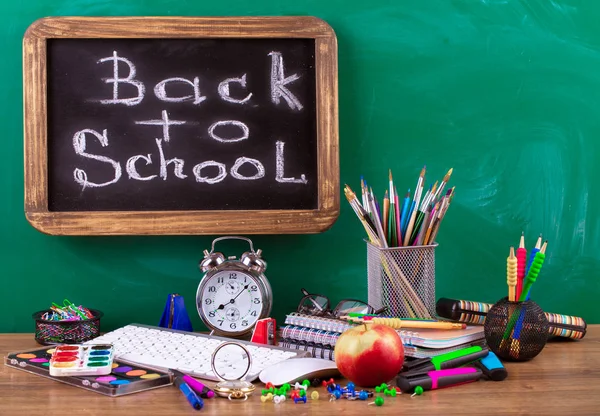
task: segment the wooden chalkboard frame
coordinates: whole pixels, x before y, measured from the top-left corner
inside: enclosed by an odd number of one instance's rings
[[[337,42],[335,34],[331,27],[321,19],[307,16],[271,17],[49,17],[38,20],[29,27],[23,38],[24,128],[25,213],[28,222],[39,231],[53,235],[173,235],[244,234],[299,234],[323,232],[332,226],[339,214],[339,176]],[[311,38],[315,40],[315,58],[318,178],[318,208],[314,210],[133,211],[101,211],[53,212],[48,210],[47,74],[46,70],[47,40],[60,38],[210,38]]]

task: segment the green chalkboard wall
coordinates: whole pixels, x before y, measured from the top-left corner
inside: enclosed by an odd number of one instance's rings
[[[600,310],[596,307],[600,293],[600,193],[592,189],[600,174],[600,26],[600,2],[593,0],[486,0],[320,1],[225,0],[217,2],[158,0],[112,1],[36,0],[4,3],[0,36],[3,56],[0,73],[2,137],[2,161],[0,165],[0,251],[2,306],[0,332],[32,332],[31,314],[65,298],[105,311],[104,330],[134,322],[157,324],[169,291],[184,294],[195,328],[202,328],[192,302],[200,276],[196,266],[203,249],[210,248],[212,237],[53,237],[39,233],[27,223],[23,214],[21,39],[28,25],[39,17],[55,15],[313,15],[325,19],[337,33],[339,48],[340,150],[341,180],[357,187],[362,173],[381,194],[390,167],[400,188],[413,187],[422,164],[427,163],[429,178],[441,178],[449,167],[454,167],[455,198],[438,237],[437,262],[437,295],[492,302],[506,294],[505,273],[508,246],[516,244],[523,229],[530,246],[541,231],[550,243],[546,263],[534,291],[534,297],[546,311],[583,316],[589,323],[600,323]],[[298,304],[301,287],[339,299],[345,297],[366,298],[366,254],[361,226],[343,199],[340,218],[330,230],[319,235],[259,236],[252,238],[269,262],[268,272],[275,295],[274,316],[279,319]],[[234,244],[222,248],[236,255],[245,247]]]

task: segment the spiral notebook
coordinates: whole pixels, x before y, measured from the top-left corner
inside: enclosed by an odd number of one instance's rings
[[[293,340],[334,346],[335,342],[342,332],[357,325],[343,320],[305,315],[297,313],[287,314],[285,321],[286,326],[281,329],[281,337]],[[404,345],[437,349],[448,348],[479,341],[484,339],[483,326],[467,326],[466,330],[458,330],[422,329],[410,330],[397,330]]]
[[[334,346],[326,344],[322,344],[317,342],[295,340],[288,338],[280,338],[279,345],[286,348],[309,352],[314,357],[335,361],[335,353]],[[419,358],[427,358],[472,346],[477,346],[486,347],[485,339],[481,339],[481,340],[469,343],[446,348],[426,348],[410,345],[404,345],[404,354],[406,357]]]

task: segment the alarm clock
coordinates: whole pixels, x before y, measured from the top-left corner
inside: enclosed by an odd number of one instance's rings
[[[204,250],[204,257],[199,263],[199,269],[204,274],[197,289],[196,300],[197,311],[204,324],[211,330],[211,334],[232,337],[243,337],[251,332],[258,320],[268,317],[272,308],[272,291],[269,283],[264,273],[268,264],[261,258],[261,249],[255,251],[251,240],[244,237],[234,236],[218,237],[212,243],[211,251]],[[247,241],[250,247],[250,251],[244,252],[239,259],[234,256],[225,257],[221,252],[215,252],[215,243],[228,239],[233,239]]]

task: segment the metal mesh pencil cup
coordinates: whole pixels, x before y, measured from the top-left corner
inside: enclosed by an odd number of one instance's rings
[[[367,247],[368,297],[368,303],[376,309],[387,307],[385,315],[403,318],[412,318],[429,319],[435,316],[435,250],[437,244],[422,246],[412,246],[389,248],[380,248],[366,241]]]
[[[547,342],[549,323],[543,311],[535,302],[530,300],[521,302],[511,302],[505,297],[492,306],[487,315],[484,325],[484,331],[487,344],[490,350],[494,352],[499,358],[509,361],[524,361],[532,359],[542,351]]]
[[[51,321],[42,319],[43,314],[52,310],[45,310],[37,312],[32,315],[35,321],[35,340],[42,345],[67,344],[76,344],[85,342],[97,337],[100,335],[100,318],[104,315],[100,310],[89,309],[95,317],[87,320],[71,321]]]

